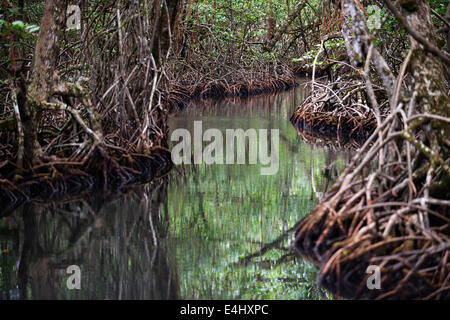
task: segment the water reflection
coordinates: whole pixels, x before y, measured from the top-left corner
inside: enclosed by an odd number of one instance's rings
[[[289,121],[290,116],[306,94],[302,86],[295,90],[281,94],[255,97],[248,99],[228,99],[220,101],[203,101],[173,116],[170,122],[171,131],[180,128],[188,129],[193,137],[194,121],[202,121],[203,131],[214,128],[223,132],[227,129],[278,129],[280,134],[279,172],[272,176],[261,176],[260,165],[188,165],[176,167],[171,173],[169,183],[169,212],[172,223],[169,228],[174,240],[180,279],[180,296],[192,299],[314,299],[330,298],[328,294],[316,286],[317,268],[297,256],[290,247],[290,237],[300,219],[310,212],[321,195],[331,186],[350,158],[350,152],[343,150],[333,150],[305,143]]]
[[[179,295],[175,264],[167,249],[168,225],[167,198],[167,180],[161,180],[149,186],[135,189],[120,195],[110,195],[106,198],[96,195],[54,203],[31,202],[23,206],[21,210],[10,217],[0,220],[1,252],[1,292],[4,299],[177,299]],[[69,290],[66,285],[68,276],[66,270],[69,265],[78,265],[81,269],[81,290]]]
[[[350,152],[306,143],[289,122],[292,112],[305,96],[304,90],[300,87],[294,91],[248,99],[229,99],[218,102],[203,101],[171,116],[170,129],[184,128],[192,131],[194,121],[201,120],[205,129],[279,129],[280,137],[279,172],[272,176],[261,176],[259,165],[192,165],[175,167],[167,178],[161,179],[150,185],[130,188],[127,192],[106,195],[91,193],[56,202],[32,201],[8,216],[0,219],[0,298],[7,299],[327,299],[331,296],[316,285],[317,268],[296,255],[290,245],[291,234],[299,220],[311,211],[321,194],[329,188],[350,158]],[[79,265],[81,269],[81,290],[68,290],[66,268],[71,265]]]

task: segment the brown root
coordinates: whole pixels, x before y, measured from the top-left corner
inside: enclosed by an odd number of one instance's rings
[[[362,140],[368,137],[374,131],[377,126],[377,120],[368,100],[365,93],[365,85],[360,81],[351,79],[343,79],[333,83],[325,84],[315,82],[304,85],[313,87],[312,92],[295,111],[291,118],[293,125],[303,131],[310,131],[322,135],[332,137],[340,137],[344,136],[358,140]],[[383,112],[383,118],[388,110],[384,107]]]

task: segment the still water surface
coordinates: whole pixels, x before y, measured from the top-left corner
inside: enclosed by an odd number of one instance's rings
[[[279,171],[276,175],[264,176],[260,174],[260,165],[177,165],[168,176],[149,185],[132,187],[123,193],[102,195],[89,193],[57,202],[34,201],[26,204],[16,212],[0,220],[0,299],[327,299],[333,297],[316,285],[317,268],[296,255],[290,246],[294,226],[313,208],[321,194],[329,188],[350,159],[352,153],[306,143],[298,134],[289,121],[291,114],[304,97],[304,89],[300,87],[294,90],[274,95],[267,95],[244,99],[231,99],[197,102],[185,110],[170,116],[171,132],[178,128],[188,129],[193,134],[194,121],[202,121],[204,131],[210,128],[225,129],[278,129],[280,137],[279,150]],[[70,290],[66,287],[69,275],[65,272],[69,265],[79,265],[81,272],[81,290]]]

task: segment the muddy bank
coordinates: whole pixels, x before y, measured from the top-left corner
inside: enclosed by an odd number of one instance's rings
[[[319,139],[323,138],[324,139],[339,140],[345,143],[354,141],[359,145],[371,135],[376,128],[376,124],[371,121],[364,126],[359,126],[347,120],[343,120],[342,118],[335,118],[331,116],[328,118],[321,118],[317,115],[309,113],[301,115],[294,113],[290,120],[293,125],[299,131],[311,136]]]
[[[319,276],[319,283],[329,291],[341,297],[352,299],[406,299],[439,299],[446,300],[450,299],[448,264],[448,259],[450,248],[447,235],[439,234],[442,243],[432,243],[423,235],[411,232],[414,226],[407,227],[409,234],[403,234],[402,229],[395,228],[397,235],[385,239],[377,232],[384,231],[384,227],[391,219],[388,213],[400,204],[393,203],[384,207],[385,216],[376,218],[376,229],[365,234],[368,227],[366,223],[370,216],[351,214],[352,210],[348,208],[346,216],[335,214],[325,213],[324,207],[319,206],[307,217],[302,219],[296,232],[294,247],[299,254],[315,264],[321,269]],[[445,229],[447,225],[434,218],[432,224],[433,229]],[[379,272],[379,283],[375,289],[376,283],[375,272]],[[446,212],[440,212],[443,216]]]

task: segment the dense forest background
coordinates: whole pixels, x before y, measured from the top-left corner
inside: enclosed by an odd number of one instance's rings
[[[313,64],[332,79],[350,62],[340,30],[343,18],[343,1],[202,1],[157,1],[3,1],[0,20],[1,36],[1,133],[2,149],[0,155],[2,162],[12,159],[16,168],[27,168],[50,161],[49,157],[76,163],[85,163],[96,149],[103,159],[109,153],[114,153],[116,159],[125,153],[135,151],[146,153],[149,148],[163,144],[164,129],[164,110],[168,106],[178,106],[195,96],[245,95],[283,89],[294,84],[295,74],[312,74]],[[382,1],[355,1],[369,20],[380,23],[381,27],[375,30],[376,23],[371,24],[376,46],[394,73],[398,72],[409,44],[408,33]],[[446,1],[426,1],[430,4],[432,20],[439,39],[437,46],[448,53],[448,5]],[[80,29],[67,28],[78,12],[67,12],[68,4],[80,7]],[[46,92],[45,87],[55,87],[52,93]]]

